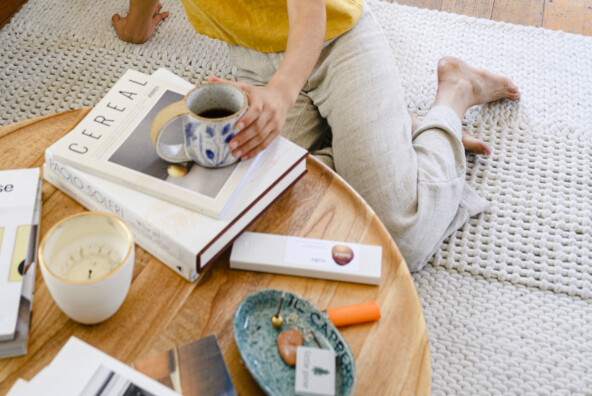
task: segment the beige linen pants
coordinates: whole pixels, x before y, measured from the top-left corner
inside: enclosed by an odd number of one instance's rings
[[[389,45],[370,10],[365,6],[359,21],[355,27],[342,35],[325,43],[319,60],[293,108],[289,112],[282,135],[309,150],[328,165],[333,167],[370,205],[394,238],[411,271],[420,270],[438,248],[443,240],[460,227],[472,216],[486,209],[488,203],[465,184],[465,154],[461,139],[461,121],[451,108],[443,106],[433,107],[415,132],[411,132],[411,121],[404,102],[404,94]],[[239,68],[237,79],[256,85],[264,85],[270,80],[282,61],[284,53],[263,53],[236,46],[230,46],[230,61]]]

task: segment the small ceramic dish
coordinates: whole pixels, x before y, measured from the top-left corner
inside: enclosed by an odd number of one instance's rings
[[[352,394],[354,389],[356,380],[354,359],[351,350],[339,331],[329,320],[327,316],[311,303],[289,292],[275,289],[268,289],[252,293],[240,304],[235,313],[233,323],[234,336],[241,356],[246,367],[267,395],[281,396],[294,394],[295,382],[295,369],[284,362],[277,348],[276,338],[284,330],[299,329],[304,338],[303,346],[318,347],[312,333],[323,348],[334,350],[336,357],[336,395],[345,396]],[[278,330],[272,326],[271,319],[277,312],[283,295],[280,315],[283,319],[283,325]]]

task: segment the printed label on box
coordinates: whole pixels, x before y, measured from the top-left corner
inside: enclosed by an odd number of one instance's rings
[[[297,350],[295,381],[295,395],[335,396],[335,379],[336,375],[335,370],[336,366],[335,359],[335,353],[331,350],[299,346]]]
[[[293,265],[306,266],[317,269],[330,269],[334,270],[338,267],[342,268],[344,272],[359,272],[359,265],[360,247],[356,244],[349,244],[341,242],[334,242],[307,238],[289,237],[287,241],[285,262]]]

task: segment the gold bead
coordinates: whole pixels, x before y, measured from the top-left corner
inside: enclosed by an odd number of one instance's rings
[[[283,320],[281,316],[274,315],[271,319],[271,322],[274,328],[279,329],[283,324]]]

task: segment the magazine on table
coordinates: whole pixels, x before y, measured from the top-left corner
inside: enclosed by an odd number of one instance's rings
[[[179,85],[133,70],[128,70],[74,129],[46,150],[54,158],[65,164],[144,192],[159,198],[215,218],[222,218],[231,202],[258,161],[259,156],[221,168],[204,168],[192,162],[187,164],[189,169],[184,177],[171,177],[167,169],[171,164],[158,156],[150,138],[150,127],[156,114],[168,105],[181,100],[191,87]],[[182,130],[182,118],[177,118],[165,127]],[[181,140],[169,142],[181,145],[182,133],[171,133]]]
[[[21,387],[17,394],[21,396],[36,396],[40,395],[49,396],[118,396],[123,395],[146,396],[179,396],[176,392],[92,346],[75,337],[71,337],[62,348],[48,366],[44,368],[26,384]]]
[[[8,170],[0,171],[0,341],[10,341],[15,339],[20,306],[23,295],[23,282],[27,286],[26,293],[28,297],[32,280],[26,275],[34,266],[38,236],[38,220],[41,184],[39,168]],[[0,357],[2,353],[0,348]]]
[[[38,187],[31,231],[29,239],[28,253],[30,262],[23,266],[26,270],[23,275],[21,293],[14,336],[12,339],[0,342],[0,358],[5,358],[23,355],[27,352],[28,343],[32,314],[36,271],[37,253],[37,249],[39,241],[39,230],[41,217],[42,197],[41,181],[39,178],[38,182],[39,188]],[[37,168],[37,175],[39,173]]]

